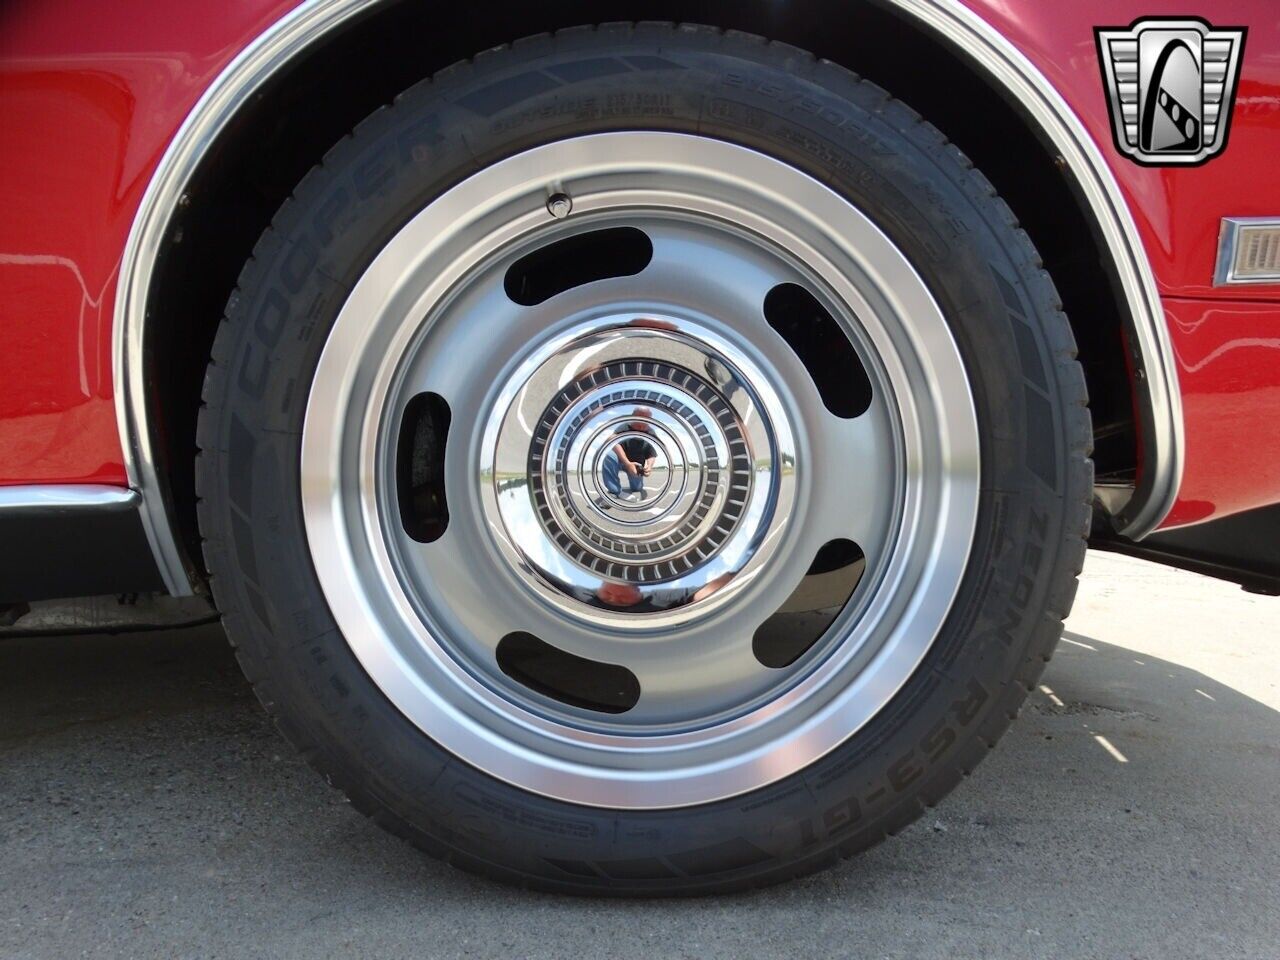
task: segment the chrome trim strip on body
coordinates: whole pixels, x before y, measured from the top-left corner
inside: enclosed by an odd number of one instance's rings
[[[167,487],[160,478],[148,416],[144,356],[147,300],[155,262],[172,214],[204,154],[240,108],[262,84],[306,47],[376,4],[379,0],[306,0],[267,29],[230,62],[192,109],[162,158],[144,194],[122,258],[113,325],[113,367],[118,425],[129,484],[142,495],[141,518],[168,591],[175,595],[192,594],[191,580],[178,543]],[[881,0],[934,30],[970,57],[1027,112],[1060,153],[1097,220],[1133,318],[1133,337],[1143,363],[1138,387],[1145,392],[1149,416],[1144,446],[1148,454],[1141,484],[1116,520],[1118,532],[1136,540],[1157,527],[1171,508],[1181,481],[1183,456],[1181,399],[1168,334],[1155,282],[1132,215],[1099,148],[1076,115],[1040,71],[1008,40],[957,0]]]
[[[1265,284],[1280,283],[1280,271],[1240,276],[1236,274],[1238,250],[1242,235],[1254,230],[1262,229],[1280,232],[1280,217],[1223,217],[1221,223],[1218,248],[1213,282],[1214,286]]]
[[[104,507],[125,507],[139,503],[141,497],[137,491],[123,487],[100,484],[37,484],[33,485],[0,486],[0,511],[28,510],[32,511],[63,510],[92,510]]]

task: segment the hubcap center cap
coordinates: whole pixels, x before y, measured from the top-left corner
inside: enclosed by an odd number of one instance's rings
[[[624,360],[601,367],[570,383],[550,402],[533,434],[528,473],[543,529],[562,552],[583,567],[615,580],[646,582],[670,579],[695,569],[717,552],[739,522],[751,480],[746,442],[727,402],[708,383],[687,370],[660,361]]]
[[[567,340],[546,356],[533,358],[516,377],[510,402],[499,401],[494,474],[497,512],[511,541],[538,582],[564,611],[617,611],[628,616],[691,606],[723,588],[756,555],[763,531],[778,519],[777,425],[728,347],[704,338],[696,325],[632,319]]]

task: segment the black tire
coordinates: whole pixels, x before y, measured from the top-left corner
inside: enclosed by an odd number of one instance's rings
[[[199,517],[214,596],[245,672],[284,733],[357,808],[428,852],[479,873],[529,886],[576,893],[683,894],[742,889],[806,874],[866,848],[911,822],[968,774],[1004,731],[1055,649],[1082,564],[1092,476],[1086,394],[1070,328],[1033,247],[991,185],[936,129],[871,83],[791,47],[703,27],[644,24],[575,29],[521,41],[449,68],[370,116],[325,156],[284,204],[242,272],[214,346],[198,433]],[[398,712],[364,672],[332,621],[308,552],[299,495],[299,440],[308,388],[329,328],[351,287],[387,239],[432,198],[476,169],[534,145],[605,128],[678,130],[733,141],[770,154],[828,183],[873,218],[917,266],[948,319],[971,377],[979,416],[982,474],[978,528],[964,580],[945,627],[910,681],[873,720],[833,752],[800,773],[747,795],[698,807],[661,811],[621,811],[575,806],[522,791],[455,760]],[[553,66],[614,56],[645,57],[645,68],[578,81],[563,69],[556,84],[531,82]],[[289,309],[287,325],[267,321],[281,303]]]

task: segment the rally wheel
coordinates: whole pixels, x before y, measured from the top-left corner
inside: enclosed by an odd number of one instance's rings
[[[429,851],[491,876],[564,891],[662,894],[732,889],[798,875],[865,847],[906,824],[955,785],[1000,735],[1051,653],[1075,589],[1090,496],[1089,421],[1070,329],[1032,247],[990,185],[934,128],[874,86],[792,48],[704,28],[614,25],[529,39],[445,71],[374,114],[324,157],[281,209],[242,273],[212,353],[199,436],[200,520],[215,598],[247,674],[286,734],[362,810]]]

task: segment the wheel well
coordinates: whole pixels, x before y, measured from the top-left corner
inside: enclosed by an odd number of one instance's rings
[[[492,16],[476,16],[474,6],[391,2],[363,15],[292,61],[250,99],[204,158],[173,217],[148,298],[148,315],[168,320],[149,323],[144,361],[152,389],[147,401],[158,449],[159,475],[168,478],[180,538],[198,568],[201,564],[195,512],[195,423],[212,340],[237,275],[275,213],[307,170],[361,119],[424,76],[475,53],[530,34],[604,20],[677,19],[748,31],[798,46],[843,65],[880,84],[940,128],[994,184],[1032,238],[1058,288],[1075,333],[1088,386],[1095,433],[1095,462],[1099,481],[1133,482],[1138,449],[1124,335],[1127,312],[1094,224],[1052,148],[1041,142],[1018,108],[995,91],[967,61],[929,31],[871,0],[795,0],[789,3],[668,0],[571,0],[552,4],[492,5]]]

